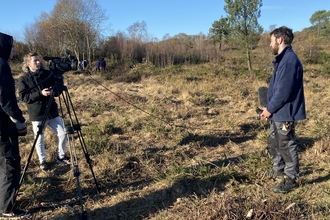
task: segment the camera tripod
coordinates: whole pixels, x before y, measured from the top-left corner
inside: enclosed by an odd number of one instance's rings
[[[91,162],[81,130],[81,128],[68,91],[67,87],[63,85],[63,80],[56,80],[49,100],[47,105],[46,110],[41,123],[38,127],[38,131],[35,137],[34,142],[26,163],[22,172],[18,188],[15,193],[13,201],[15,203],[19,190],[24,178],[34,151],[36,143],[39,137],[45,129],[45,125],[50,108],[51,104],[55,98],[55,94],[59,94],[58,95],[60,110],[60,115],[62,119],[65,129],[67,141],[68,150],[70,153],[70,161],[74,176],[76,179],[80,207],[81,213],[76,213],[81,220],[87,219],[87,214],[84,209],[81,188],[79,179],[80,173],[78,166],[78,157],[77,159],[75,144],[74,145],[75,134],[77,134],[80,144],[87,162],[91,171],[98,193],[100,192],[98,184],[92,168]],[[64,121],[65,116],[63,110],[63,103],[66,108],[66,112],[69,117],[69,123],[65,124]],[[63,204],[68,208],[69,208],[68,204]],[[73,208],[69,210],[74,211]]]

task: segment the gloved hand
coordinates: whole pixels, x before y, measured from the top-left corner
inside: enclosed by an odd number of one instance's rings
[[[26,123],[24,122],[20,122],[17,120],[11,117],[10,116],[11,120],[15,123],[17,129],[18,135],[19,136],[25,136],[27,134],[27,130]]]

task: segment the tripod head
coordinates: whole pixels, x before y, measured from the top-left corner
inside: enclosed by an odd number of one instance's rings
[[[55,91],[55,96],[59,96],[62,92],[67,90],[67,88],[64,84],[63,76],[64,72],[60,71],[52,71],[53,76],[54,74],[55,81],[55,85],[53,91],[54,93]]]

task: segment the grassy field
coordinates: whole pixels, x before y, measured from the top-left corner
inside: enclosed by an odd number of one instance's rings
[[[305,94],[308,118],[298,123],[296,129],[300,150],[301,175],[298,181],[300,188],[286,194],[274,194],[271,189],[279,182],[268,177],[264,172],[271,167],[271,160],[264,150],[268,133],[268,123],[264,120],[256,120],[255,110],[258,105],[257,87],[266,86],[271,73],[263,70],[247,73],[210,64],[191,66],[178,66],[165,69],[157,69],[142,63],[124,76],[118,76],[110,80],[105,80],[99,75],[90,75],[65,73],[64,79],[80,123],[88,154],[92,160],[89,164],[76,134],[73,149],[77,156],[80,175],[69,165],[56,165],[56,137],[48,128],[45,133],[48,158],[52,165],[52,170],[48,172],[40,171],[36,153],[34,152],[26,173],[17,201],[20,207],[30,210],[33,214],[33,219],[44,219],[61,220],[78,218],[76,213],[81,213],[82,204],[89,220],[130,219],[272,219],[330,219],[329,205],[330,181],[329,168],[329,97],[328,74],[320,74],[320,66],[305,66]],[[29,131],[28,135],[20,138],[22,162],[23,167],[33,146],[33,135],[30,121],[28,121]],[[20,102],[19,104],[28,118],[25,105]],[[16,79],[20,70],[13,69]],[[91,171],[95,172],[95,182]],[[78,194],[80,186],[82,197]]]

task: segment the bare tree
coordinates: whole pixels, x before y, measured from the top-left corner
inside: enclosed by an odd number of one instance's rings
[[[129,59],[132,60],[138,60],[140,63],[145,56],[145,52],[143,44],[147,42],[148,38],[147,25],[145,21],[141,21],[143,22],[136,22],[132,25],[127,28],[129,38],[128,41],[129,46],[128,49],[130,50],[129,55]]]
[[[47,48],[47,53],[54,53],[63,54],[68,49],[72,50],[74,54],[77,58],[84,58],[85,54],[87,54],[88,60],[91,61],[93,47],[96,47],[96,43],[101,29],[100,29],[102,22],[106,20],[105,12],[98,4],[96,0],[57,0],[53,10],[49,15],[44,13],[36,23],[35,25],[26,28],[25,34],[27,41],[34,45],[34,46],[40,44],[40,47]]]

